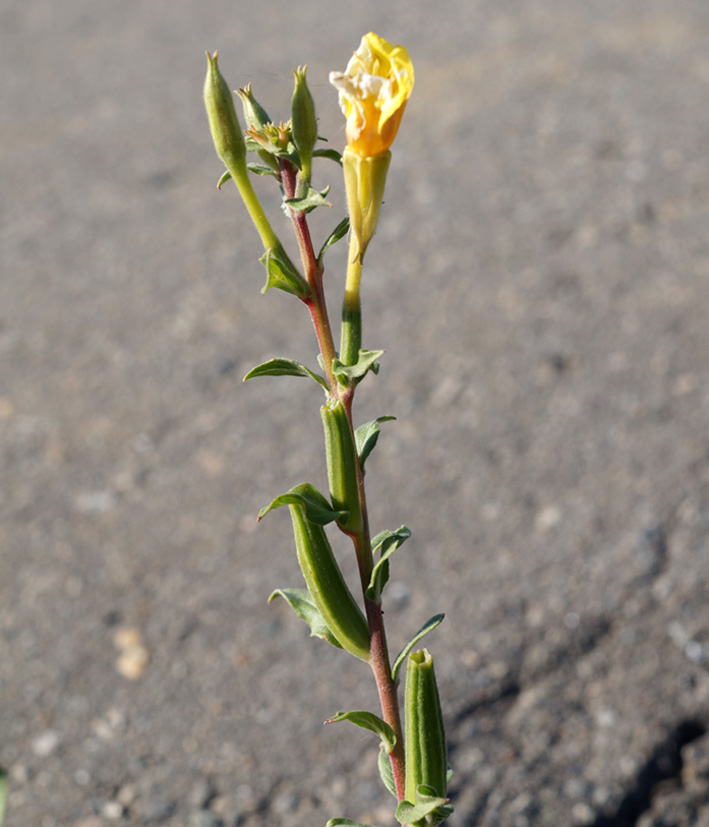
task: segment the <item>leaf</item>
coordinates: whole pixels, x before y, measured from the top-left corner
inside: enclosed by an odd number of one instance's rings
[[[278,179],[279,177],[278,173],[270,167],[264,165],[253,163],[247,163],[247,169],[254,174],[263,176],[268,175]]]
[[[277,597],[283,597],[298,616],[307,623],[311,630],[311,637],[322,638],[338,648],[342,647],[330,630],[313,601],[307,589],[277,589],[269,596],[268,603],[272,602]]]
[[[346,818],[338,817],[331,819],[327,822],[326,827],[371,827],[371,825],[364,825],[360,823],[352,821]]]
[[[376,374],[379,369],[379,364],[377,360],[384,354],[385,350],[360,350],[358,360],[356,364],[351,366],[346,366],[337,358],[333,359],[333,372],[342,385],[347,385],[352,381],[359,382],[370,370]]]
[[[284,203],[297,212],[304,212],[308,213],[318,207],[323,206],[331,207],[333,205],[326,200],[326,196],[329,191],[329,185],[323,191],[319,192],[309,186],[304,196],[284,199]]]
[[[228,169],[222,175],[219,180],[216,188],[220,190],[224,183],[225,183],[232,178],[232,176]]]
[[[437,614],[432,617],[425,623],[408,644],[404,647],[395,660],[392,670],[392,679],[396,684],[398,681],[398,673],[402,665],[415,645],[427,634],[439,625],[444,620],[445,614]]]
[[[384,748],[381,743],[378,758],[378,767],[381,778],[385,786],[394,798],[398,800],[391,761]]]
[[[360,727],[368,730],[379,736],[387,753],[392,752],[396,744],[396,737],[394,731],[387,723],[377,716],[372,713],[365,711],[353,711],[349,712],[339,712],[331,718],[325,721],[326,724],[347,720]]]
[[[453,811],[453,807],[446,804],[447,799],[437,795],[434,789],[421,784],[416,790],[416,802],[401,801],[397,807],[395,817],[403,825],[415,824],[424,820],[426,825],[435,825],[447,819]]]
[[[305,516],[308,521],[318,525],[323,526],[347,516],[347,512],[333,510],[329,501],[313,486],[307,483],[303,483],[296,486],[285,493],[277,497],[267,506],[260,510],[258,517],[259,522],[268,512],[284,505],[303,505],[305,512]]]
[[[349,230],[350,223],[347,215],[335,228],[321,248],[317,258],[317,263],[321,266],[324,254],[328,248],[345,236]]]
[[[378,440],[380,431],[379,424],[385,421],[395,420],[396,417],[388,415],[379,417],[375,420],[364,424],[358,427],[355,432],[355,437],[360,466],[363,467],[365,461],[375,446]]]
[[[342,167],[342,155],[337,151],[333,149],[317,149],[313,151],[313,157],[320,157],[329,159],[334,161]]]
[[[277,376],[282,375],[304,377],[310,377],[328,391],[328,386],[326,380],[318,374],[312,371],[301,363],[297,361],[281,357],[272,359],[253,368],[246,374],[243,381],[253,378],[265,376]]]
[[[379,602],[384,588],[389,578],[389,564],[388,559],[412,534],[406,526],[402,526],[394,532],[388,530],[377,535],[372,542],[373,551],[381,548],[379,559],[373,568],[366,594],[367,598],[375,602]]]
[[[311,289],[290,260],[284,250],[270,247],[259,259],[266,269],[267,275],[266,285],[262,289],[262,294],[275,287],[300,298],[307,298],[311,293]]]

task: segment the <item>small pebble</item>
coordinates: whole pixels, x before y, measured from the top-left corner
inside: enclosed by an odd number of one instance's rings
[[[143,643],[140,630],[133,627],[124,627],[117,630],[113,639],[114,644],[121,652],[115,663],[116,670],[124,677],[131,680],[136,680],[142,675],[150,659],[149,651]]]
[[[123,814],[123,807],[118,801],[108,801],[101,807],[101,812],[104,817],[109,820],[115,821],[121,818]]]
[[[48,757],[54,753],[59,745],[61,738],[60,732],[54,730],[47,730],[36,737],[32,743],[32,750],[37,757]]]

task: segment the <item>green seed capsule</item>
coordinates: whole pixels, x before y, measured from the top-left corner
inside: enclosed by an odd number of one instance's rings
[[[242,174],[246,176],[246,167],[245,163],[246,151],[244,136],[236,114],[233,96],[218,68],[218,51],[212,56],[207,52],[208,68],[204,86],[204,100],[214,144],[217,153],[235,180]]]
[[[357,471],[358,460],[355,442],[344,407],[339,400],[331,400],[320,409],[324,427],[328,475],[332,503],[335,510],[348,512],[348,516],[337,522],[346,532],[353,534],[362,530],[363,524],[359,495]]]
[[[438,796],[445,797],[447,785],[447,754],[445,733],[432,657],[427,649],[423,649],[411,654],[408,661],[405,698],[405,743],[406,765],[405,797],[407,801],[416,802],[416,788],[422,785],[433,788]]]
[[[298,559],[309,593],[329,629],[344,649],[362,660],[369,661],[370,642],[368,625],[363,613],[345,582],[323,527],[307,520],[304,507],[300,505],[289,505],[295,538]]]

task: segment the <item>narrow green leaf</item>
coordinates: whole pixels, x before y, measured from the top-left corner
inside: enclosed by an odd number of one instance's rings
[[[295,612],[311,628],[311,637],[317,637],[327,641],[338,648],[342,647],[330,630],[315,604],[307,589],[277,589],[269,596],[268,603],[272,602],[277,597],[283,597]]]
[[[379,603],[384,587],[389,579],[389,564],[388,559],[412,534],[406,526],[402,526],[394,532],[386,530],[375,537],[372,543],[373,552],[381,548],[379,558],[372,571],[369,584],[365,595],[371,600]]]
[[[316,489],[307,482],[296,486],[285,493],[277,497],[267,506],[260,511],[258,517],[259,522],[268,512],[284,505],[300,505],[304,507],[305,515],[307,520],[317,525],[323,526],[347,516],[345,512],[333,510],[328,500]]]
[[[329,186],[319,192],[309,186],[307,192],[301,197],[290,198],[284,199],[284,203],[295,211],[309,213],[314,209],[321,206],[325,206],[332,207],[331,203],[327,201],[326,196],[329,191]]]
[[[277,376],[281,375],[305,377],[310,377],[328,391],[328,386],[326,380],[318,374],[312,371],[301,363],[295,360],[280,357],[272,359],[253,368],[246,375],[243,381],[253,378],[265,376]]]
[[[231,172],[227,169],[222,175],[219,180],[217,184],[217,189],[221,189],[224,183],[225,183],[232,178]]]
[[[351,380],[360,381],[370,370],[376,374],[379,369],[379,364],[377,360],[384,354],[385,350],[360,350],[358,360],[356,364],[351,366],[344,365],[337,357],[333,361],[333,372],[338,379],[343,385],[347,385]]]
[[[329,159],[334,161],[342,167],[342,155],[337,151],[333,149],[317,149],[313,151],[313,157],[320,157]]]
[[[347,215],[334,229],[321,248],[317,258],[318,265],[321,265],[325,253],[327,249],[346,235],[349,230],[350,223]]]
[[[267,166],[259,164],[253,163],[247,163],[247,169],[254,174],[263,176],[268,175],[277,178],[279,177],[277,172],[273,169]]]
[[[381,778],[385,786],[394,798],[398,800],[391,761],[382,744],[381,743],[378,758],[378,767]]]
[[[396,737],[392,728],[380,718],[372,713],[365,711],[351,711],[349,712],[339,712],[331,718],[325,721],[326,724],[347,720],[360,727],[368,730],[374,733],[380,737],[385,750],[389,753],[392,752],[396,744]]]
[[[437,614],[432,617],[425,623],[408,644],[404,647],[395,660],[392,670],[392,679],[396,684],[398,681],[398,673],[402,665],[416,644],[426,635],[440,624],[444,620],[445,614]]]
[[[356,443],[360,464],[363,468],[364,463],[376,444],[378,440],[380,432],[379,424],[386,421],[395,420],[396,417],[388,415],[379,417],[376,420],[368,422],[358,427],[355,432]]]
[[[416,802],[400,801],[395,814],[397,821],[404,825],[416,824],[426,818],[426,825],[434,825],[443,821],[453,812],[453,806],[446,805],[447,799],[437,796],[433,788],[422,785],[416,789]]]

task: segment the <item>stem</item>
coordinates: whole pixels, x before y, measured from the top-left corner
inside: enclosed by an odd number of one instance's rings
[[[405,769],[404,736],[399,708],[397,684],[393,680],[381,605],[368,599],[366,595],[373,567],[373,563],[363,471],[358,462],[357,471],[357,484],[363,520],[361,532],[351,535],[357,558],[371,642],[370,647],[371,665],[379,694],[383,720],[392,728],[396,738],[395,748],[389,754],[397,796],[400,801],[405,798]],[[336,354],[323,288],[323,271],[315,255],[305,212],[290,210],[306,278],[313,294],[304,301],[310,312],[324,363],[331,395],[340,397],[354,435],[352,408],[355,386],[342,388],[332,373],[332,362]],[[361,313],[359,291],[362,261],[357,249],[357,243],[352,236],[351,241],[342,319],[341,359],[348,366],[357,362],[361,345]],[[287,198],[294,197],[298,184],[296,170],[289,162],[280,161],[282,185]]]
[[[342,324],[340,358],[344,365],[354,365],[358,361],[362,334],[360,294],[360,282],[362,263],[362,258],[359,252],[359,244],[354,235],[351,233],[345,292],[342,313]]]
[[[391,667],[381,605],[366,598],[366,591],[369,585],[373,564],[367,505],[362,468],[358,462],[357,475],[359,495],[363,526],[360,533],[352,536],[358,560],[366,613],[370,632],[370,649],[371,665],[378,691],[383,719],[392,729],[396,737],[396,743],[393,751],[389,754],[397,796],[400,801],[405,799],[405,766],[404,737],[399,708],[397,684],[392,680]],[[351,427],[353,427],[352,410],[354,388],[350,388],[341,398]]]
[[[241,197],[259,234],[265,249],[280,248],[280,241],[270,225],[251,183],[245,166],[242,175],[232,175]]]
[[[338,386],[337,381],[332,371],[332,363],[337,354],[328,314],[323,284],[323,270],[316,257],[305,211],[289,210],[300,252],[301,259],[306,279],[312,291],[312,295],[304,301],[310,313],[323,361],[330,392],[335,393]],[[289,162],[280,160],[281,180],[286,198],[294,198],[298,188],[298,179],[297,170]]]

